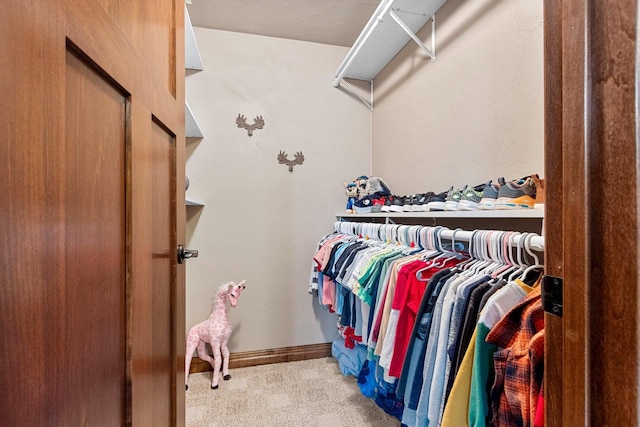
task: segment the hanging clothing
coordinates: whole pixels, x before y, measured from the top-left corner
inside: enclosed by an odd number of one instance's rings
[[[531,426],[534,422],[536,406],[542,383],[542,365],[544,358],[544,312],[542,305],[540,289],[538,288],[530,293],[527,298],[517,305],[495,325],[487,336],[486,341],[497,346],[499,350],[494,353],[495,380],[491,390],[492,417],[491,426]]]
[[[346,233],[334,233],[322,237],[314,255],[310,287],[316,285],[319,302],[338,315],[338,330],[342,338],[333,343],[332,350],[343,373],[354,376],[363,394],[372,398],[380,408],[398,418],[406,426],[443,426],[447,427],[533,425],[540,420],[543,397],[541,388],[543,372],[544,331],[538,285],[530,286],[519,279],[512,281],[493,279],[489,273],[507,271],[510,266],[482,258],[461,262],[459,252],[443,252],[441,239],[437,235],[443,228],[369,225],[362,234],[376,237],[400,235],[406,244],[390,243]],[[495,237],[496,231],[482,234]],[[387,227],[384,233],[375,227]]]
[[[490,331],[510,309],[523,299],[534,289],[519,280],[507,284],[503,289],[492,296],[480,316],[477,328],[477,335],[473,366],[469,404],[469,425],[475,427],[484,427],[491,422],[489,392],[491,386],[488,382],[494,378],[494,372],[493,353],[498,350],[496,345],[485,341]]]

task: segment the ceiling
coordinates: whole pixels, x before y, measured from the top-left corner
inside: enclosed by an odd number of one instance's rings
[[[193,26],[200,27],[298,40],[351,47],[377,7],[379,0],[192,0],[187,6]]]

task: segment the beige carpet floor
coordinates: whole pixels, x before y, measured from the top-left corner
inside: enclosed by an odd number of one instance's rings
[[[229,370],[232,377],[229,381],[223,381],[221,374],[219,389],[210,390],[211,372],[192,374],[189,378],[189,388],[186,392],[186,426],[191,427],[276,427],[383,427],[400,426],[400,422],[380,409],[373,400],[363,396],[354,377],[341,375],[336,360],[331,357],[311,360],[258,366]]]

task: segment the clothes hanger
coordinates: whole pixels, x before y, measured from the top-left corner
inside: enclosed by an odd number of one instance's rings
[[[436,266],[436,261],[442,254],[441,236],[442,232],[445,228],[441,226],[437,227],[430,227],[429,231],[431,234],[430,239],[428,239],[429,244],[432,244],[433,251],[427,252],[433,255],[435,252],[435,257],[428,258],[432,261],[432,263],[423,268],[419,269],[415,274],[418,281],[424,282],[430,280],[423,278],[422,273]]]
[[[489,231],[485,230],[480,230],[477,236],[476,243],[478,262],[469,268],[468,271],[467,276],[470,277],[480,274],[480,271],[490,264],[488,253],[488,235]]]
[[[457,266],[462,269],[463,274],[470,276],[475,266],[482,262],[481,253],[481,240],[482,230],[475,230],[472,234],[469,243],[469,253],[471,257],[469,261]]]
[[[522,253],[525,240],[526,242],[527,236],[532,233],[524,233],[520,235],[520,238],[516,241],[517,249],[517,256],[518,268],[516,269],[509,275],[508,280],[510,282],[516,279],[519,275],[526,267],[526,265],[522,258]]]
[[[436,230],[434,238],[434,248],[436,252],[437,250],[437,255],[435,256],[430,259],[434,262],[428,267],[432,267],[436,265],[435,264],[436,260],[443,259],[441,258],[446,257],[446,255],[443,247],[441,238],[443,227],[437,227]]]
[[[432,259],[438,255],[439,249],[437,243],[437,235],[446,228],[440,226],[435,227],[423,227],[425,236],[424,248],[425,250],[420,259],[425,262]]]
[[[490,274],[493,279],[497,278],[500,274],[508,270],[514,265],[510,258],[510,247],[511,237],[517,233],[510,231],[508,232],[504,231],[498,235],[496,242],[496,253],[498,261],[497,267],[492,270]]]
[[[478,260],[478,252],[477,248],[478,244],[476,239],[481,230],[474,230],[469,240],[467,253],[469,254],[469,259],[457,265],[456,268],[460,270],[460,271],[464,271],[468,269],[475,264]]]
[[[455,235],[457,231],[462,231],[462,228],[457,228],[452,231],[451,244],[451,250],[447,250],[444,248],[442,248],[446,250],[442,253],[445,255],[445,259],[438,265],[434,267],[441,268],[445,266],[447,262],[457,259],[459,260],[464,258],[467,256],[462,253],[455,250],[456,248]],[[435,258],[433,263],[435,264]]]
[[[524,270],[519,278],[524,282],[528,273],[534,270],[539,269],[543,269],[544,265],[540,263],[538,256],[531,249],[530,244],[531,240],[537,235],[532,233],[533,234],[528,235],[524,243],[524,247],[527,253],[534,258],[535,262],[533,265],[531,265]]]
[[[514,236],[519,236],[521,233],[513,232],[507,232],[503,238],[501,244],[502,247],[501,256],[504,264],[503,267],[495,271],[492,275],[492,277],[496,282],[504,276],[512,272],[515,267],[515,262],[512,257],[512,243]]]
[[[506,232],[502,231],[494,231],[489,234],[488,239],[488,253],[490,264],[485,267],[482,271],[483,274],[491,276],[493,272],[503,267],[504,263],[501,256],[501,242]]]

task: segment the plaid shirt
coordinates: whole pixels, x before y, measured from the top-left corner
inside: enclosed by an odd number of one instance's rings
[[[486,342],[492,343],[498,346],[499,350],[494,353],[495,378],[491,393],[492,418],[490,426],[532,426],[535,415],[535,409],[540,391],[542,380],[544,353],[544,314],[539,287],[533,291],[499,321],[486,338]]]

